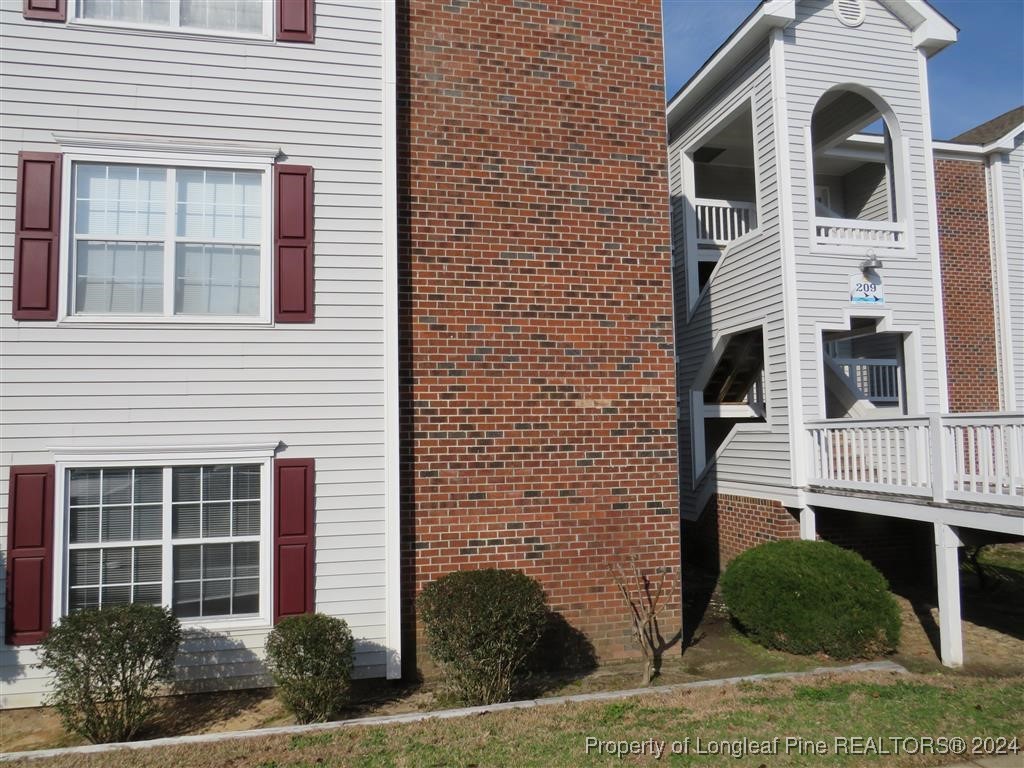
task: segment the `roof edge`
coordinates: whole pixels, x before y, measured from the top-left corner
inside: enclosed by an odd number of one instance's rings
[[[915,47],[923,49],[929,57],[939,52],[949,45],[957,41],[959,29],[926,0],[879,0],[879,2],[911,29],[913,33],[912,41]]]
[[[738,63],[764,39],[768,31],[774,28],[787,26],[796,19],[796,0],[763,0],[760,4],[677,93],[670,101],[665,109],[670,128],[675,117],[684,113],[697,101],[708,93],[717,82],[719,72]]]
[[[667,122],[670,130],[674,121],[710,91],[721,78],[721,73],[739,62],[763,40],[770,29],[788,27],[796,18],[796,0],[764,0],[677,93],[668,103],[666,109]],[[959,29],[929,3],[925,0],[878,0],[881,4],[907,25],[912,31],[914,46],[921,49],[930,57],[956,41]]]

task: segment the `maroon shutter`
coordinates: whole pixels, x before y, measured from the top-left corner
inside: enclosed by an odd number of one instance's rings
[[[38,643],[44,638],[51,625],[55,469],[53,465],[11,466],[9,490],[6,590],[6,644],[13,645]]]
[[[282,618],[314,611],[314,459],[277,459],[274,463],[274,606],[273,615],[275,624]]]
[[[277,0],[277,29],[276,40],[281,41],[314,43],[314,0]]]
[[[314,321],[313,220],[313,168],[308,166],[278,165],[274,170],[276,207],[275,226],[275,321],[285,323]]]
[[[23,9],[23,14],[24,18],[29,19],[64,22],[66,19],[66,0],[24,0]]]
[[[61,155],[56,153],[19,152],[16,210],[16,230],[13,277],[12,315],[15,320],[56,320],[60,216],[61,174]]]

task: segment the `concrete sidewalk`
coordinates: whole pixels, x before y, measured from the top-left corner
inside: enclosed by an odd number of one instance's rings
[[[350,720],[234,731],[167,737],[135,742],[103,744],[17,752],[0,753],[0,763],[9,761],[107,752],[117,750],[137,750],[165,746],[210,743],[228,740],[299,734],[362,726],[421,722],[430,720],[466,717],[486,713],[558,705],[570,702],[582,703],[598,701],[613,701],[639,696],[657,695],[676,691],[730,685],[763,680],[793,680],[855,672],[886,672],[906,674],[906,668],[891,661],[857,663],[841,667],[822,667],[800,672],[767,673],[625,690],[597,692],[462,708],[359,718]],[[990,768],[1007,768],[1001,764]]]

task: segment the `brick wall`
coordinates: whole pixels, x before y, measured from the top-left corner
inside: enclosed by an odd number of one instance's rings
[[[982,163],[940,159],[935,161],[935,182],[937,199],[950,411],[959,412],[999,410],[999,392],[985,168]]]
[[[410,0],[399,13],[400,188],[403,483],[403,581],[406,627],[415,634],[412,598],[426,582],[453,570],[494,566],[521,569],[542,581],[553,607],[591,638],[601,655],[621,654],[628,645],[628,618],[606,572],[612,558],[637,552],[649,568],[679,564],[672,322],[660,6],[657,0],[561,0],[547,3],[490,0]]]
[[[745,550],[766,542],[799,538],[799,519],[778,501],[725,494],[717,494],[711,498],[699,520],[687,527],[684,536],[687,557],[706,567],[724,569],[732,559]]]

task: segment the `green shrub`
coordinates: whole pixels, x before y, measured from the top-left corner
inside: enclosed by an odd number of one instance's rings
[[[154,711],[158,687],[173,680],[174,660],[181,641],[180,623],[167,609],[151,605],[133,604],[106,607],[73,613],[62,619],[41,644],[41,665],[54,671],[54,689],[48,701],[57,711],[65,728],[95,743],[126,741],[135,737]]]
[[[764,544],[744,552],[731,562],[721,579],[722,594],[732,616],[752,639],[765,646],[799,654],[825,653],[835,658],[870,657],[893,650],[899,641],[900,616],[898,607],[883,576],[858,554],[822,541],[784,541]]]
[[[539,583],[519,571],[512,570],[485,569],[454,572],[428,584],[418,598],[417,604],[425,629],[428,652],[442,670],[447,685],[456,698],[468,704],[487,704],[508,700],[526,670],[528,658],[548,624],[548,612],[543,591]]]
[[[268,663],[277,684],[282,701],[301,723],[327,721],[347,704],[353,664],[354,643],[350,629],[344,620],[318,613],[285,618],[270,632],[266,647]]]

